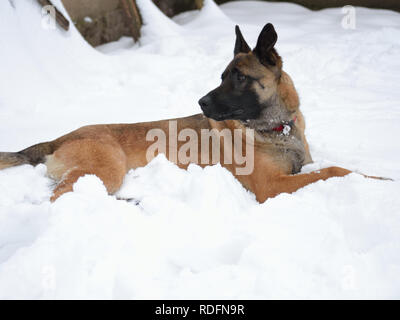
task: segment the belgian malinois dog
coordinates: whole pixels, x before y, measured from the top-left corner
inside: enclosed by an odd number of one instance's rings
[[[204,113],[182,118],[152,122],[129,124],[92,125],[83,127],[52,141],[38,144],[18,152],[0,152],[0,169],[23,164],[45,164],[49,176],[58,182],[50,201],[55,200],[63,194],[70,191],[78,178],[87,174],[94,174],[102,180],[109,193],[113,194],[119,189],[128,170],[146,165],[149,160],[145,153],[152,143],[146,139],[147,132],[155,127],[168,133],[170,121],[176,121],[177,130],[191,129],[200,134],[203,129],[208,129],[215,133],[228,130],[228,132],[240,130],[243,142],[241,152],[244,150],[248,129],[252,129],[254,134],[252,145],[254,149],[254,168],[250,174],[236,175],[236,168],[241,165],[236,161],[218,160],[222,165],[234,174],[244,187],[254,193],[258,201],[262,202],[283,192],[291,193],[308,184],[333,177],[345,176],[352,171],[337,167],[331,167],[304,174],[298,174],[303,166],[312,160],[304,133],[305,125],[304,117],[299,109],[299,98],[293,83],[288,74],[282,70],[282,60],[274,47],[277,40],[277,35],[272,24],[266,24],[261,32],[255,47],[252,51],[244,39],[238,26],[236,26],[236,40],[233,59],[222,73],[222,83],[198,101]],[[167,140],[165,155],[183,169],[188,166],[188,161],[182,161],[171,155],[171,141]],[[215,163],[211,156],[208,163],[200,161],[203,152],[189,161],[203,166]],[[221,151],[231,150],[229,146],[225,142],[218,145]],[[175,149],[183,145],[184,141],[178,141]]]

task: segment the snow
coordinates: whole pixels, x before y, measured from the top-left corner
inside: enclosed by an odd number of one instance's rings
[[[92,23],[93,21],[91,17],[87,16],[86,17],[85,16],[83,20],[87,23]]]
[[[218,165],[204,168],[192,165],[184,172],[160,155],[146,166],[129,172],[117,196],[133,200],[125,201],[108,195],[101,181],[96,176],[85,176],[74,185],[74,192],[65,194],[54,203],[49,202],[53,182],[46,177],[46,167],[25,165],[0,171],[0,299],[89,298],[115,299],[120,298],[206,299],[267,298],[400,298],[400,169],[399,114],[400,90],[400,14],[391,11],[356,8],[356,29],[343,29],[341,8],[313,12],[294,4],[247,1],[228,3],[218,7],[210,0],[202,10],[184,13],[171,20],[162,15],[149,0],[137,0],[146,24],[139,45],[126,38],[93,50],[81,37],[72,24],[70,31],[42,29],[41,7],[32,1],[0,2],[0,67],[0,151],[15,151],[36,143],[52,139],[85,124],[135,122],[189,115],[200,112],[196,101],[219,83],[219,75],[232,57],[235,24],[239,24],[247,41],[253,46],[263,25],[272,21],[278,33],[277,49],[284,59],[284,68],[292,77],[300,94],[307,125],[306,132],[315,163],[303,168],[305,172],[336,164],[365,174],[392,177],[395,181],[371,180],[356,174],[314,183],[292,194],[282,194],[260,205],[227,170]],[[54,4],[66,13],[58,0]]]

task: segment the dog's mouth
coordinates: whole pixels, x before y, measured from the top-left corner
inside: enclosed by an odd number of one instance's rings
[[[224,113],[209,113],[203,112],[205,116],[212,119],[217,121],[230,120],[236,120],[241,118],[241,115],[243,115],[244,111],[243,109],[238,109],[236,110]]]

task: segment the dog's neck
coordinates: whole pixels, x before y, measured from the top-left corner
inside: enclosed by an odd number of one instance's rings
[[[244,126],[255,130],[255,140],[270,146],[269,150],[273,153],[274,156],[279,155],[276,161],[282,161],[291,165],[291,167],[287,169],[293,174],[300,172],[301,168],[305,162],[306,156],[305,146],[301,138],[299,131],[296,126],[296,112],[288,110],[283,100],[276,94],[265,103],[259,117],[255,119],[248,120],[243,122]]]
[[[290,132],[291,127],[294,125],[295,119],[293,116],[293,112],[290,112],[285,106],[283,102],[280,98],[278,94],[275,94],[262,104],[262,109],[260,114],[257,119],[251,119],[244,121],[242,121],[243,125],[256,131],[263,134],[268,133],[276,133],[282,132],[286,134]]]

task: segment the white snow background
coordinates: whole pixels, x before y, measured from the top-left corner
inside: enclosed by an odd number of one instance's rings
[[[253,46],[263,25],[272,21],[278,33],[277,49],[284,61],[284,69],[292,76],[301,98],[301,108],[306,118],[306,133],[315,163],[306,167],[305,171],[337,165],[368,174],[394,178],[393,182],[368,179],[356,174],[314,183],[292,194],[282,194],[259,205],[228,171],[218,165],[202,169],[194,164],[185,172],[160,156],[145,167],[129,172],[118,195],[140,199],[140,204],[118,200],[107,194],[101,181],[94,176],[83,177],[75,185],[73,193],[66,194],[54,203],[48,202],[52,187],[44,165],[15,167],[0,171],[0,298],[57,298],[201,299],[272,298],[400,298],[400,74],[400,14],[391,11],[356,8],[356,30],[346,30],[340,25],[344,15],[340,8],[313,12],[293,4],[246,1],[230,3],[217,7],[213,1],[205,0],[205,8],[168,19],[148,0],[137,0],[145,23],[139,45],[126,38],[93,50],[72,25],[69,32],[43,29],[41,10],[35,0],[2,0],[0,6],[0,151],[16,151],[39,142],[50,140],[84,125],[98,123],[129,123],[188,115],[200,112],[197,100],[219,84],[221,73],[233,56],[234,25],[239,24],[249,44]],[[55,4],[64,12],[61,2],[57,0]]]

